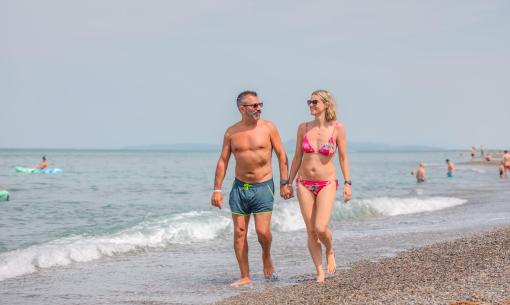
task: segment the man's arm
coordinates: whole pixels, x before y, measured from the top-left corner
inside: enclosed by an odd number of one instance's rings
[[[305,124],[299,124],[296,139],[296,146],[294,155],[290,170],[289,177],[289,184],[293,185],[292,184],[301,166],[303,155],[302,147],[303,135],[305,131]]]
[[[221,209],[222,208],[223,200],[221,189],[228,165],[229,159],[231,154],[230,137],[228,129],[225,133],[223,142],[222,149],[219,160],[218,160],[215,173],[214,188],[211,198],[211,203],[212,205]]]
[[[270,129],[270,137],[272,146],[275,153],[279,162],[280,180],[288,180],[288,159],[283,146],[280,136],[276,127],[272,122],[268,122]],[[290,195],[288,190],[287,185],[280,185],[280,195],[287,200]]]

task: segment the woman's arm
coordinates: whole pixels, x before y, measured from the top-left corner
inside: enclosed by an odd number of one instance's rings
[[[337,133],[336,141],[338,149],[339,161],[343,177],[344,177],[344,182],[347,181],[350,183],[351,178],[350,177],[350,172],[347,154],[346,133],[343,124],[339,123],[336,125]],[[347,183],[344,183],[344,193],[343,191],[344,198],[344,202],[348,202],[352,198],[351,185]]]

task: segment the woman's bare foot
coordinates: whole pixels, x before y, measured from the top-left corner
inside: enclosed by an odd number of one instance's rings
[[[327,252],[327,269],[328,273],[332,274],[333,273],[336,271],[336,263],[333,250],[332,252],[331,250],[328,254]]]
[[[319,270],[321,271],[318,271],[316,279],[317,284],[318,283],[323,283],[325,278],[325,275],[323,270]]]
[[[241,286],[249,284],[251,284],[251,279],[248,277],[244,277],[246,278],[242,278],[230,284],[230,286],[235,287]]]
[[[272,260],[270,256],[268,256],[263,258],[263,268],[264,276],[267,278],[271,278],[273,274],[274,271],[273,268]]]

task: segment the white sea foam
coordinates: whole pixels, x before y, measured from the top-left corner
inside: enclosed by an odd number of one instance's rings
[[[126,230],[114,234],[99,236],[85,236],[81,235],[55,240],[50,242],[0,254],[0,281],[11,278],[35,272],[40,269],[69,265],[74,262],[85,262],[149,248],[162,248],[172,244],[184,244],[212,240],[232,230],[232,222],[227,214],[205,211],[194,211],[177,215],[155,222],[145,222]],[[342,203],[337,202],[333,215],[333,221],[340,221],[381,216],[390,216],[438,210],[466,203],[466,200],[456,198],[438,197],[420,198],[416,197],[400,198],[381,197],[369,199],[357,200],[346,206]],[[305,229],[297,199],[276,203],[273,215],[273,230],[281,232],[290,232]]]
[[[394,216],[399,215],[425,212],[439,210],[463,204],[467,202],[466,200],[452,197],[429,197],[425,198],[415,197],[394,198],[390,197],[377,197],[369,199],[353,200],[350,204],[345,205],[341,202],[337,202],[332,217],[334,221],[338,221],[383,216]],[[299,205],[296,199],[291,201],[281,202],[275,206],[275,210],[273,214],[273,227],[276,231],[287,232],[304,229],[305,225],[301,215]]]
[[[423,190],[425,189],[418,188],[416,190],[415,188],[415,193],[418,195],[423,195],[425,191]]]
[[[412,197],[401,198],[381,197],[376,198],[360,200],[352,205],[353,209],[365,207],[367,211],[372,211],[381,215],[388,216],[394,216],[399,215],[425,212],[439,210],[463,204],[467,202],[467,200],[450,197],[430,197],[426,198]]]
[[[0,281],[30,273],[35,272],[39,269],[67,265],[73,262],[85,262],[98,259],[103,257],[126,253],[140,249],[165,247],[170,244],[182,244],[212,240],[231,227],[231,220],[226,216],[213,212],[190,212],[173,216],[158,222],[143,223],[132,228],[110,235],[90,237],[80,235],[56,240],[50,242],[0,254]]]
[[[298,201],[296,199],[292,199],[292,200],[281,202],[275,205],[272,219],[273,229],[277,231],[286,232],[300,230],[305,228],[305,224],[302,217]]]
[[[481,168],[475,167],[469,167],[471,168],[467,168],[470,170],[477,173],[486,173],[486,170]]]

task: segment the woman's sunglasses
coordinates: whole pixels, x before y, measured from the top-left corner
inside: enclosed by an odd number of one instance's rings
[[[307,102],[308,106],[312,105],[316,106],[317,105],[319,101],[317,100],[307,100]]]

